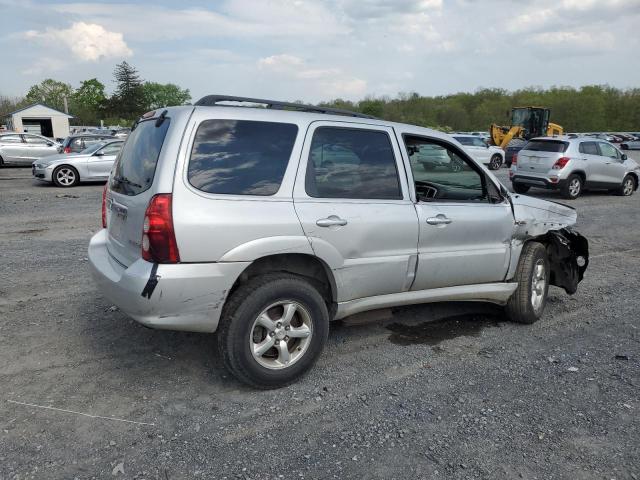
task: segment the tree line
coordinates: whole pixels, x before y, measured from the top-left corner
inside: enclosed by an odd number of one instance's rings
[[[567,87],[537,88],[533,87],[512,91],[494,88],[482,88],[473,93],[459,93],[442,96],[422,96],[417,93],[402,93],[394,97],[368,97],[359,101],[336,99],[319,105],[352,110],[387,120],[420,125],[447,131],[486,131],[491,123],[508,125],[511,107],[532,105],[551,108],[551,121],[562,125],[567,132],[613,131],[640,131],[640,88],[620,89],[606,85],[591,85],[578,88]],[[166,106],[187,104],[192,100],[189,90],[170,83],[164,84],[142,80],[135,68],[125,61],[116,66],[113,74],[116,87],[112,95],[107,95],[103,84],[95,78],[85,80],[75,89],[70,85],[50,78],[31,87],[24,98],[11,98],[0,95],[0,118],[12,111],[26,105],[39,102],[60,110],[64,110],[64,97],[67,101],[69,113],[75,116],[74,124],[97,125],[102,119],[107,125],[129,124],[146,111]]]
[[[426,97],[416,93],[400,94],[395,98],[368,98],[355,102],[338,99],[321,105],[356,111],[388,120],[435,128],[447,131],[487,131],[490,124],[509,125],[511,108],[519,106],[539,106],[551,108],[551,122],[562,125],[567,132],[640,131],[640,88],[620,89],[605,85],[592,85],[579,88],[565,87],[554,87],[547,89],[531,87],[510,92],[503,89],[481,89],[473,93],[458,93],[444,96]]]
[[[191,98],[189,90],[170,83],[164,84],[142,80],[134,67],[124,61],[115,67],[113,74],[116,87],[112,95],[107,95],[104,84],[95,78],[81,81],[79,87],[74,89],[70,84],[49,78],[31,87],[25,97],[13,98],[0,95],[0,119],[10,112],[35,103],[41,103],[61,111],[65,110],[65,98],[69,113],[75,117],[72,123],[78,125],[99,125],[102,119],[106,125],[129,125],[144,112],[166,106],[181,105],[190,102]]]

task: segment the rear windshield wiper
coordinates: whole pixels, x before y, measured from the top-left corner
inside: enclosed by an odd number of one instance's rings
[[[142,186],[136,183],[131,181],[125,177],[119,176],[114,176],[113,178],[115,182],[121,183],[132,186],[138,188],[143,188]]]

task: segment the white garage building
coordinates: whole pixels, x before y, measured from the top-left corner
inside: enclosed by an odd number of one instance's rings
[[[8,114],[6,119],[7,129],[19,132],[25,132],[39,134],[51,138],[64,138],[69,135],[69,119],[74,117],[73,116],[49,107],[43,104],[38,103],[23,108]]]

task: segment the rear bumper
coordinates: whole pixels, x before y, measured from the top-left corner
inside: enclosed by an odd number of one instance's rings
[[[511,179],[512,184],[521,184],[533,187],[543,188],[555,190],[562,188],[566,184],[567,180],[565,179],[560,179],[556,182],[552,182],[548,177],[536,176],[531,176],[521,175],[515,174]]]
[[[152,273],[153,264],[141,259],[126,267],[118,262],[109,254],[106,243],[107,231],[103,229],[94,235],[89,244],[88,255],[92,275],[102,294],[128,315],[145,326],[161,329],[202,332],[214,332],[217,328],[222,308],[230,289],[242,271],[248,266],[251,262],[238,262],[158,265],[157,272],[158,282],[150,297],[143,297],[142,293]]]

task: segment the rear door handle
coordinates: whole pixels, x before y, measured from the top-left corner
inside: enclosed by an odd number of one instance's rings
[[[344,226],[348,223],[347,220],[341,218],[335,215],[330,215],[329,217],[317,220],[316,225],[323,227],[340,226]]]
[[[426,223],[430,225],[446,225],[452,223],[452,220],[445,215],[443,214],[438,214],[438,215],[434,217],[430,217],[426,219]]]

